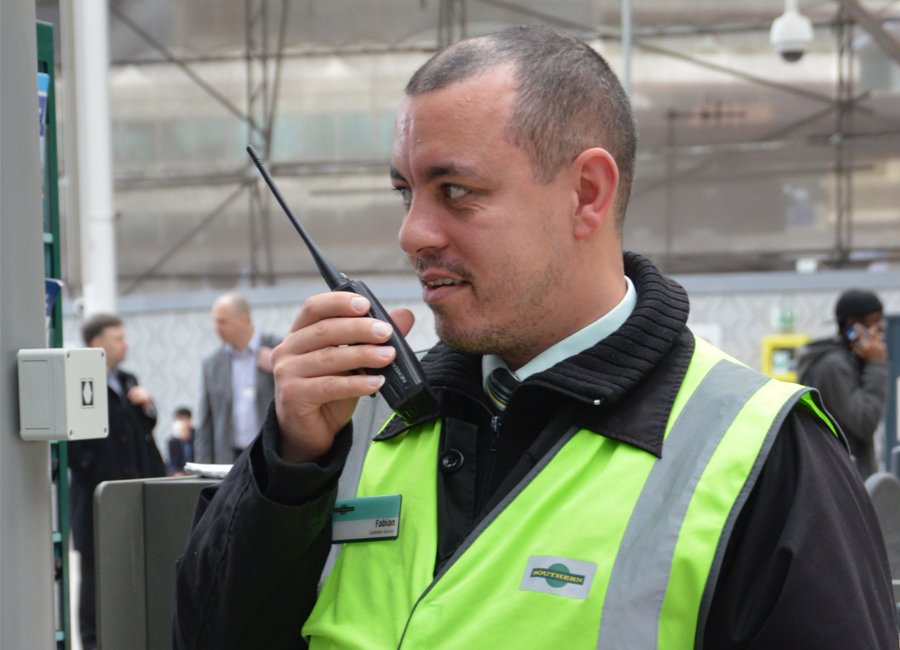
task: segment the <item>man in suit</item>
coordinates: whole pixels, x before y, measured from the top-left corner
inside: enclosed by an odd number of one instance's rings
[[[203,361],[199,422],[194,443],[195,462],[231,464],[255,438],[274,397],[274,378],[272,374],[272,349],[281,341],[276,336],[259,333],[253,326],[247,301],[240,293],[232,292],[221,296],[215,301],[212,310],[215,331],[224,344]]]
[[[165,476],[165,466],[151,434],[158,418],[149,392],[139,384],[135,376],[120,369],[120,365],[126,357],[128,346],[120,318],[107,314],[98,314],[83,322],[82,333],[85,346],[104,348],[107,368],[109,433],[107,438],[70,442],[68,446],[68,461],[71,472],[70,507],[74,546],[81,554],[81,578],[79,620],[83,649],[90,650],[96,649],[94,540],[93,535],[93,496],[96,487],[103,481]]]

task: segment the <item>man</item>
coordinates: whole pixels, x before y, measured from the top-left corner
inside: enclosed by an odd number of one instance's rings
[[[231,464],[255,438],[274,395],[274,379],[272,373],[272,348],[280,342],[275,336],[258,332],[252,324],[249,306],[243,295],[231,292],[221,296],[213,303],[212,314],[215,331],[224,344],[203,361],[200,412],[194,447],[195,462],[206,463]]]
[[[83,341],[87,347],[103,348],[107,367],[109,433],[107,438],[70,442],[68,446],[68,462],[71,473],[70,494],[70,510],[74,545],[81,558],[81,578],[79,616],[80,631],[84,650],[93,650],[96,646],[94,539],[93,534],[93,496],[96,487],[103,481],[165,476],[165,467],[152,434],[158,416],[149,392],[139,384],[136,377],[120,368],[120,364],[125,360],[128,348],[121,320],[114,315],[98,314],[84,321],[81,328]]]
[[[821,394],[825,407],[838,423],[846,436],[859,473],[864,480],[877,470],[874,435],[884,411],[888,384],[887,351],[884,339],[886,324],[880,299],[872,292],[854,289],[844,293],[839,297],[835,309],[838,331],[836,336],[811,343],[802,351],[798,365],[800,382],[817,389]]]
[[[311,648],[848,648],[888,648],[898,643],[886,557],[873,513],[839,436],[801,388],[766,379],[691,336],[686,293],[638,255],[621,253],[621,229],[634,167],[634,125],[627,99],[605,60],[576,39],[547,28],[522,26],[458,44],[432,58],[412,77],[397,115],[391,179],[407,207],[399,242],[415,267],[442,341],[422,361],[438,400],[438,412],[409,425],[394,417],[370,445],[356,496],[401,495],[398,538],[344,544],[319,593],[318,582],[332,539],[331,517],[387,511],[358,499],[333,507],[336,483],[350,446],[369,442],[350,420],[357,399],[380,388],[381,377],[352,372],[391,363],[390,327],[366,317],[368,300],[339,291],[306,300],[287,338],[275,351],[276,399],[257,442],[215,492],[205,494],[176,582],[175,648],[297,648],[309,637]],[[395,519],[379,516],[359,534],[374,540]],[[403,333],[413,324],[410,312],[396,309],[391,316]]]

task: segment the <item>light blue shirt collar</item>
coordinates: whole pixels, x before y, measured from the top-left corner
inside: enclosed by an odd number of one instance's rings
[[[548,369],[560,362],[597,344],[621,327],[632,313],[636,304],[637,294],[633,284],[626,275],[626,294],[617,306],[599,319],[540,353],[533,359],[514,372],[510,371],[519,381],[523,381],[530,376]],[[497,355],[484,355],[482,361],[483,381],[494,370],[499,367],[509,368],[506,362]]]

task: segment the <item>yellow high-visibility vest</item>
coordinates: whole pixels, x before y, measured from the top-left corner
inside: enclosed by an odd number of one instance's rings
[[[438,574],[434,575],[437,546],[437,478],[440,420],[421,425],[393,438],[372,443],[365,462],[357,496],[403,494],[399,537],[394,540],[345,544],[304,629],[313,650],[463,650],[520,650],[527,648],[623,650],[692,650],[702,632],[730,531],[756,480],[777,433],[792,407],[799,402],[834,427],[803,387],[769,379],[699,340],[668,420],[662,458],[597,433],[572,427],[518,486],[474,530]]]

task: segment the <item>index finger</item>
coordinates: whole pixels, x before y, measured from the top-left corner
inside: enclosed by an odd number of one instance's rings
[[[339,291],[314,295],[305,301],[298,312],[291,327],[291,333],[325,319],[341,317],[356,317],[365,316],[370,308],[370,303],[366,298],[350,292]]]

